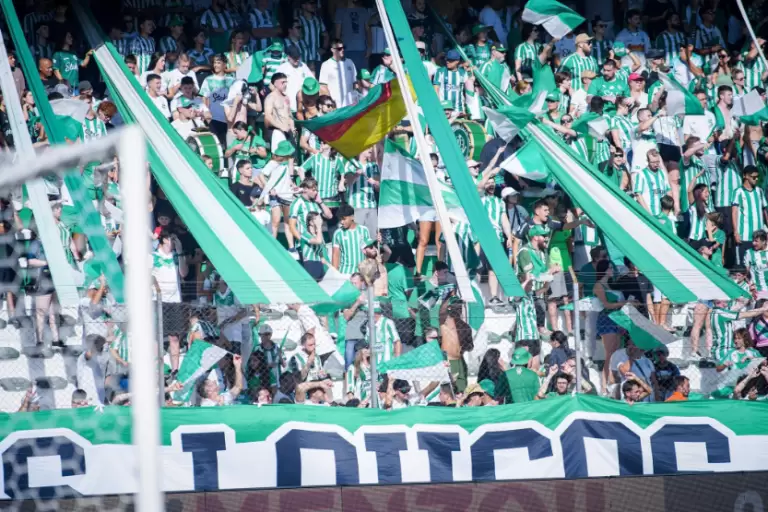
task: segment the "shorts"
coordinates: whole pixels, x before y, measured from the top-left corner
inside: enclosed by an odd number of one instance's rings
[[[302,263],[304,268],[311,277],[316,281],[320,281],[324,276],[326,271],[325,267],[321,261],[303,261]]]
[[[516,342],[516,347],[523,347],[527,348],[528,352],[530,353],[531,357],[535,357],[539,355],[541,350],[541,341],[532,339],[530,340],[521,340]]]
[[[423,214],[419,217],[419,222],[436,222],[438,221],[437,214],[435,209],[433,209]]]
[[[656,303],[660,303],[665,300],[667,300],[667,298],[658,288],[654,286],[653,295],[653,302]]]
[[[279,197],[270,197],[270,202],[269,204],[271,208],[273,208],[285,206],[290,206],[292,202],[281,198]]]
[[[568,288],[566,283],[565,272],[560,271],[553,274],[553,280],[550,284],[550,292],[547,299],[557,299],[568,296]]]
[[[682,157],[681,153],[681,149],[679,146],[667,144],[659,143],[658,147],[660,155],[663,161],[670,161],[679,162]]]

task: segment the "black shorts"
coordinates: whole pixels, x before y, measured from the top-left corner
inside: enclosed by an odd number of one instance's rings
[[[659,151],[661,157],[663,161],[670,161],[679,162],[682,157],[681,148],[678,146],[667,144],[661,143],[657,144]]]

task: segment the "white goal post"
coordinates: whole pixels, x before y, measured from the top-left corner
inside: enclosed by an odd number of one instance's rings
[[[145,138],[138,127],[127,126],[91,142],[51,147],[39,156],[18,154],[15,163],[0,167],[0,189],[9,189],[30,180],[54,173],[62,173],[90,162],[118,157],[120,168],[120,184],[123,198],[124,224],[125,297],[128,314],[128,338],[131,344],[130,383],[132,418],[132,436],[137,455],[140,486],[136,496],[136,509],[142,512],[158,512],[164,509],[159,455],[160,433],[160,417],[158,393],[162,393],[157,376],[155,323],[153,317],[150,275],[147,262],[150,252],[149,197]]]

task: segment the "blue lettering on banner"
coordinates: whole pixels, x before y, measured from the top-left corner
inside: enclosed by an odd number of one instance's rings
[[[407,443],[405,433],[384,433],[380,434],[372,433],[367,433],[364,436],[366,450],[376,454],[378,478],[378,484],[397,484],[402,483],[402,474],[400,452],[407,450]]]
[[[504,449],[527,448],[529,460],[535,460],[552,456],[553,454],[550,440],[532,428],[526,428],[517,430],[489,432],[484,434],[472,444],[471,450],[472,460],[472,481],[496,480],[496,472],[494,451]]]
[[[577,419],[561,434],[561,445],[568,448],[563,450],[564,473],[566,478],[580,478],[589,477],[586,453],[585,438],[591,438],[605,440],[616,440],[620,475],[643,475],[642,447],[639,435],[620,422]]]
[[[417,435],[418,445],[420,450],[426,450],[429,455],[430,482],[434,483],[443,482],[453,482],[453,476],[452,452],[460,451],[459,435],[455,433],[418,432]]]
[[[86,471],[86,462],[83,448],[63,435],[53,437],[39,437],[27,439],[19,439],[4,451],[2,457],[3,461],[4,491],[12,499],[79,498],[81,494],[68,485],[29,487],[29,458],[59,456],[61,461],[61,475],[65,477],[77,475],[84,475]]]
[[[339,434],[332,432],[319,432],[293,429],[275,443],[277,459],[277,487],[298,487],[302,486],[301,477],[302,469],[301,448],[307,448],[325,450],[332,450],[335,456],[336,476],[336,485],[359,485],[359,472],[356,448]]]
[[[675,473],[679,472],[676,453],[676,443],[680,442],[695,443],[705,443],[708,463],[727,463],[731,462],[729,440],[726,436],[709,425],[703,424],[696,425],[666,425],[651,436],[651,441],[653,461],[653,471],[655,475]]]
[[[194,484],[195,491],[212,490],[219,490],[218,465],[218,452],[226,450],[226,442],[224,432],[207,432],[205,433],[181,433],[182,451],[192,453],[193,462]]]

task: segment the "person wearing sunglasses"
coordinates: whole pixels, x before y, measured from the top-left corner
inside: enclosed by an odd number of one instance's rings
[[[702,23],[697,29],[695,34],[694,41],[695,52],[702,56],[706,56],[716,54],[725,48],[725,42],[719,28],[714,24],[715,18],[715,11],[711,8],[705,8],[701,13]]]
[[[685,35],[682,31],[682,25],[679,14],[674,11],[668,11],[666,19],[666,30],[662,31],[657,37],[655,43],[655,47],[664,51],[665,55],[665,64],[670,67],[673,67],[678,56],[678,52],[680,47],[685,44]]]
[[[609,56],[609,50],[613,45],[613,41],[606,39],[605,36],[607,28],[607,23],[603,21],[600,16],[596,16],[592,22],[593,37],[592,44],[592,55],[599,65],[603,64]]]
[[[345,45],[339,38],[332,40],[331,47],[331,57],[323,62],[320,71],[319,80],[321,87],[321,94],[329,95],[339,108],[354,104],[355,95],[354,85],[357,75],[357,69],[354,63],[349,59],[345,57]]]

